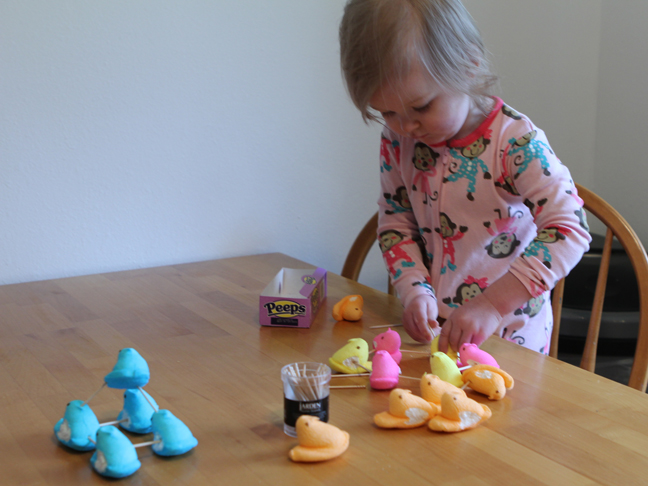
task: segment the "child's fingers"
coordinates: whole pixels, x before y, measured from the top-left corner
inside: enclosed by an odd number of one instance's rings
[[[449,334],[448,341],[450,345],[454,350],[458,350],[462,341],[463,332],[461,326],[453,325],[451,329]]]
[[[425,318],[421,317],[415,321],[417,330],[417,334],[420,338],[416,341],[423,342],[430,342],[432,338],[431,330],[426,317]]]
[[[438,345],[438,350],[444,353],[447,353],[448,345],[448,339],[450,331],[452,324],[448,319],[441,328]]]

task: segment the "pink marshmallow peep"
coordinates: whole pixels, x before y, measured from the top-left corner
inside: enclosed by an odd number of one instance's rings
[[[498,368],[500,368],[496,360],[488,353],[482,350],[474,343],[465,343],[460,347],[459,356],[459,367],[472,366],[479,364],[489,365]]]
[[[378,351],[383,350],[388,352],[397,364],[399,364],[402,358],[402,354],[400,350],[401,340],[399,333],[390,329],[378,335],[377,335],[373,341],[374,350]]]
[[[400,369],[398,365],[387,351],[383,350],[376,351],[376,353],[372,361],[372,371],[370,377],[370,386],[375,389],[382,390],[392,389],[397,386],[399,379]]]

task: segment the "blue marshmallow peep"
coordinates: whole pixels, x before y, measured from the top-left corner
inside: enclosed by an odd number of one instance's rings
[[[145,390],[131,389],[126,389],[124,395],[124,407],[118,416],[118,420],[127,419],[119,425],[126,430],[136,433],[143,434],[151,432],[152,428],[151,418],[155,411],[159,408],[153,398]],[[142,395],[145,394],[146,398]]]
[[[134,446],[126,436],[114,426],[105,426],[100,428],[97,434],[97,439],[96,450],[90,460],[92,466],[100,475],[115,478],[122,478],[131,475],[140,468],[141,464],[139,460]]]
[[[161,410],[153,414],[152,421],[152,427],[154,435],[154,440],[160,442],[152,445],[152,449],[156,454],[164,456],[171,456],[183,454],[194,448],[198,443],[197,439],[193,436],[189,428],[180,420],[167,410]]]
[[[150,371],[147,363],[141,355],[133,348],[123,348],[119,353],[117,362],[112,371],[105,376],[105,382],[110,388],[123,389],[128,389],[142,387],[146,385],[150,378]]]
[[[58,440],[65,445],[73,449],[81,451],[88,451],[94,449],[95,445],[89,438],[96,441],[96,435],[100,425],[96,416],[90,407],[81,400],[72,400],[66,407],[64,417],[57,422],[54,427],[54,432]]]

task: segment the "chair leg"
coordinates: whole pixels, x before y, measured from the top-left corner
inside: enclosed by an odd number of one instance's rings
[[[549,355],[554,358],[558,358],[558,344],[560,331],[561,315],[565,282],[564,278],[557,283],[553,290],[552,300],[553,322],[553,327]]]

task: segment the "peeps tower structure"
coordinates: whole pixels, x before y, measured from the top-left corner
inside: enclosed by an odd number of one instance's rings
[[[100,475],[113,478],[123,478],[136,472],[142,466],[135,448],[150,447],[154,453],[161,456],[174,456],[183,454],[194,448],[199,443],[188,427],[168,410],[160,410],[155,400],[142,388],[149,382],[150,374],[146,360],[132,347],[120,350],[117,362],[112,371],[105,376],[103,385],[87,401],[75,400],[68,403],[63,417],[54,425],[54,432],[59,442],[69,448],[79,451],[95,451],[90,459],[91,466]],[[115,421],[100,423],[88,403],[104,386],[124,390],[124,406]],[[153,434],[153,440],[135,445],[116,425],[135,434]]]

